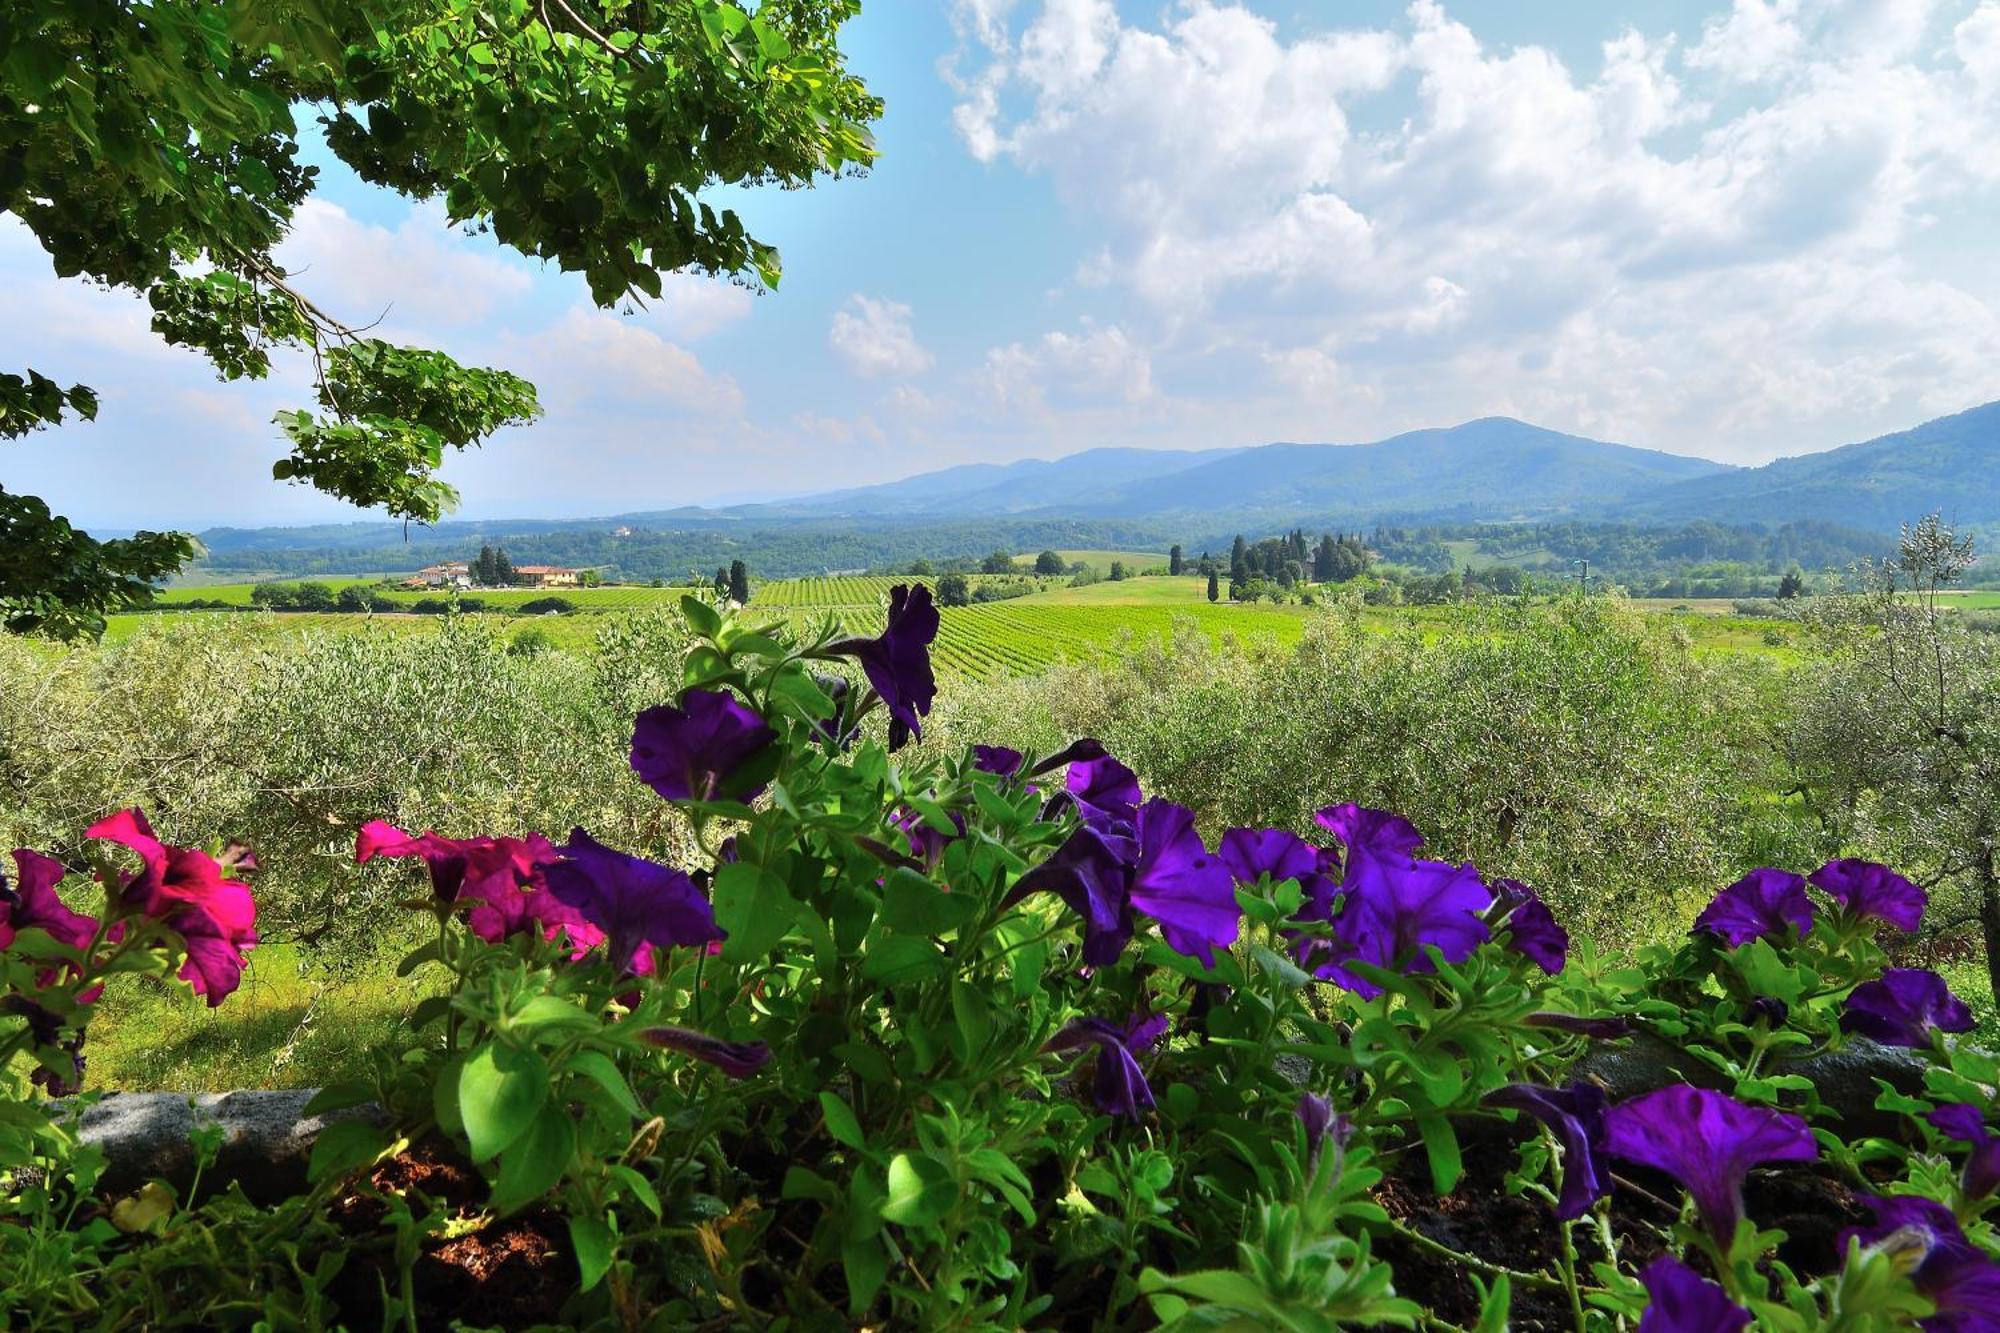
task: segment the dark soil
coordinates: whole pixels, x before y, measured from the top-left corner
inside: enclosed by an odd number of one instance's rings
[[[561,1215],[539,1208],[483,1224],[461,1234],[425,1239],[412,1272],[418,1327],[450,1327],[453,1320],[475,1327],[514,1328],[557,1321],[578,1280]],[[335,1297],[357,1328],[379,1320],[382,1288],[396,1294],[401,1280],[395,1268],[392,1232],[382,1224],[388,1209],[382,1195],[402,1195],[419,1219],[435,1207],[445,1207],[454,1221],[472,1224],[488,1192],[476,1170],[440,1143],[424,1143],[378,1166],[368,1179],[335,1201],[330,1215],[357,1243]]]

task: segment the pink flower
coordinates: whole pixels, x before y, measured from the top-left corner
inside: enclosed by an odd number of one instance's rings
[[[85,836],[119,843],[139,855],[142,869],[119,886],[121,904],[160,922],[183,938],[188,956],[178,975],[215,1007],[238,987],[247,951],[258,943],[255,903],[247,883],[225,875],[223,866],[203,850],[165,845],[154,834],[142,811],[133,808],[110,816],[87,829]]]
[[[575,910],[547,891],[545,869],[558,859],[559,852],[538,832],[522,838],[486,836],[462,839],[446,838],[429,831],[413,836],[383,821],[365,823],[357,837],[355,863],[363,865],[377,856],[420,858],[429,871],[435,897],[441,903],[468,903],[467,926],[475,935],[491,944],[531,929],[552,940],[566,933],[572,947],[582,952],[602,941],[604,935]]]

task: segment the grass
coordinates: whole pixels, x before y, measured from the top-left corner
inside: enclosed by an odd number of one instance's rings
[[[1056,552],[1069,566],[1080,562],[1102,575],[1108,575],[1113,560],[1121,562],[1131,571],[1157,566],[1167,566],[1169,558],[1167,552],[1150,552],[1123,550],[1086,549],[1060,550]],[[1024,553],[1020,562],[1025,566],[1032,566],[1034,554]]]
[[[296,946],[277,944],[253,950],[240,990],[214,1010],[180,984],[126,977],[113,979],[91,1026],[87,1050],[86,1088],[106,1091],[167,1089],[192,1092],[318,1086],[363,1074],[370,1049],[399,1040],[409,1011],[419,1000],[442,991],[446,975],[434,966],[406,979],[397,979],[392,951],[334,971],[304,958]]]

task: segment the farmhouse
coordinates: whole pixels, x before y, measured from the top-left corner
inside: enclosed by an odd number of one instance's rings
[[[578,585],[581,571],[577,569],[544,565],[521,565],[513,567],[517,585],[537,588],[574,587]]]
[[[469,565],[461,561],[427,566],[410,578],[403,580],[402,586],[406,588],[468,588],[472,586]]]

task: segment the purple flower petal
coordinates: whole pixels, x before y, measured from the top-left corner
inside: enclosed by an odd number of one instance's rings
[[[1560,974],[1566,963],[1569,936],[1534,890],[1517,880],[1503,879],[1494,884],[1497,902],[1506,911],[1498,925],[1507,932],[1509,947],[1530,960],[1551,976]]]
[[[1939,1106],[1926,1117],[1932,1125],[1951,1138],[1970,1145],[1972,1149],[1961,1177],[1961,1193],[1970,1201],[1984,1198],[2000,1186],[2000,1138],[1987,1130],[1982,1113],[1974,1106],[1963,1104]]]
[[[1137,818],[1139,856],[1130,891],[1130,904],[1157,921],[1169,946],[1183,955],[1199,958],[1205,966],[1214,966],[1213,948],[1228,948],[1237,938],[1241,914],[1229,868],[1208,850],[1194,827],[1192,810],[1156,797],[1141,808]]]
[[[1319,870],[1320,850],[1285,829],[1234,828],[1223,832],[1216,854],[1240,885],[1253,886],[1266,874],[1274,883],[1289,879],[1299,881],[1302,885]]]
[[[1315,812],[1315,821],[1334,834],[1350,852],[1359,847],[1366,847],[1378,853],[1395,853],[1410,855],[1423,846],[1424,840],[1411,823],[1400,815],[1347,803],[1328,807]]]
[[[762,789],[761,782],[747,788],[734,781],[739,769],[766,749],[777,736],[761,717],[728,692],[690,688],[678,706],[662,705],[644,710],[635,719],[630,754],[631,769],[664,799],[703,801],[724,797],[751,801]]]
[[[1019,771],[1024,757],[1020,751],[1005,747],[982,745],[973,745],[973,765],[976,770],[1006,777],[1015,775]]]
[[[581,829],[574,829],[561,859],[546,867],[547,890],[606,935],[610,960],[622,968],[632,969],[640,952],[650,947],[695,946],[726,937],[716,924],[711,905],[683,871],[606,848]]]
[[[1137,850],[1128,838],[1108,837],[1087,826],[1078,828],[1057,852],[1041,865],[1022,876],[1009,896],[1010,903],[1038,891],[1054,892],[1084,920],[1083,961],[1092,966],[1105,966],[1115,961],[1135,931],[1130,895],[1132,866]]]
[[[1919,1247],[1922,1255],[1912,1274],[1917,1290],[1933,1302],[1936,1312],[1920,1321],[1921,1327],[1933,1333],[1988,1333],[1996,1327],[1995,1311],[2000,1309],[2000,1267],[1965,1236],[1952,1211],[1934,1200],[1912,1196],[1862,1196],[1875,1213],[1875,1225],[1843,1231],[1837,1242],[1844,1252],[1851,1238],[1869,1246],[1888,1242]]]
[[[1092,1099],[1103,1112],[1137,1119],[1156,1103],[1136,1056],[1149,1049],[1165,1031],[1167,1021],[1164,1015],[1135,1014],[1123,1025],[1099,1018],[1082,1018],[1069,1023],[1045,1046],[1044,1051],[1057,1052],[1094,1044],[1098,1049]]]
[[[1750,1106],[1720,1092],[1675,1084],[1613,1106],[1606,1115],[1606,1146],[1612,1154],[1659,1169],[1677,1179],[1694,1199],[1706,1227],[1719,1244],[1728,1246],[1741,1215],[1740,1185],[1751,1168],[1767,1161],[1812,1161],[1819,1152],[1806,1123],[1797,1116],[1767,1108]]]
[[[1134,772],[1107,753],[1094,758],[1076,761],[1069,766],[1067,790],[1085,824],[1105,833],[1129,835],[1137,818],[1137,808],[1142,798],[1139,784]]]
[[[1380,993],[1379,987],[1345,967],[1350,960],[1420,974],[1433,969],[1424,947],[1435,946],[1448,963],[1462,963],[1491,933],[1480,915],[1493,899],[1473,866],[1412,859],[1405,853],[1376,854],[1364,846],[1350,847],[1342,887],[1344,902],[1334,922],[1335,934],[1347,947],[1340,962],[1322,965],[1318,974],[1366,998]]]
[[[1731,1301],[1722,1286],[1702,1277],[1672,1255],[1662,1254],[1643,1271],[1640,1277],[1650,1299],[1638,1327],[1640,1333],[1737,1333],[1751,1323],[1751,1313]]]
[[[1800,939],[1810,932],[1814,917],[1813,905],[1805,892],[1806,881],[1796,874],[1771,868],[1759,868],[1717,894],[1695,921],[1694,929],[1720,935],[1733,949],[1760,937],[1783,943],[1789,930],[1795,928]]]
[[[1842,1030],[1863,1035],[1885,1045],[1914,1048],[1928,1048],[1934,1031],[1958,1033],[1971,1030],[1975,1025],[1969,1006],[1950,992],[1946,982],[1937,973],[1922,969],[1887,968],[1881,977],[1856,987],[1847,998],[1841,1018]]]
[[[63,903],[56,889],[68,872],[61,862],[26,848],[16,848],[12,854],[17,873],[11,887],[5,875],[0,873],[0,949],[10,945],[19,931],[39,927],[53,939],[73,949],[84,949],[95,936],[98,924],[95,918],[74,912]]]
[[[765,1042],[730,1042],[687,1028],[666,1026],[645,1030],[641,1035],[649,1043],[703,1060],[720,1068],[732,1079],[742,1079],[752,1076],[770,1062],[773,1053]]]
[[[1926,891],[1883,865],[1854,858],[1829,861],[1810,876],[1810,881],[1841,903],[1848,912],[1858,917],[1881,919],[1905,932],[1915,932],[1919,926],[1929,898]]]
[[[872,639],[848,639],[828,646],[831,652],[855,657],[890,713],[890,749],[898,749],[912,736],[921,737],[921,718],[930,711],[937,689],[930,658],[930,646],[939,632],[940,616],[928,585],[897,585],[890,589],[890,603],[883,633]]]
[[[1486,1095],[1487,1104],[1529,1113],[1555,1134],[1562,1145],[1562,1190],[1555,1216],[1564,1221],[1583,1216],[1597,1199],[1610,1193],[1609,1171],[1599,1163],[1605,1144],[1606,1095],[1599,1086],[1575,1080],[1562,1089],[1514,1083]]]

